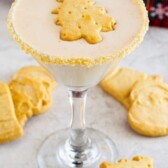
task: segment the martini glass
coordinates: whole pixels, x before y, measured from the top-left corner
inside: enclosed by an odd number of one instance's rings
[[[102,161],[114,161],[117,155],[116,148],[112,140],[102,132],[90,128],[86,128],[85,121],[85,107],[88,89],[99,83],[100,81],[107,73],[112,71],[124,56],[134,50],[143,39],[148,27],[148,22],[147,13],[144,5],[142,1],[122,0],[110,0],[106,1],[100,0],[96,0],[97,3],[105,5],[116,19],[117,17],[118,26],[115,32],[104,35],[105,39],[101,44],[93,45],[92,46],[80,41],[72,43],[63,42],[57,39],[59,28],[54,23],[54,19],[51,12],[56,4],[55,0],[45,1],[47,0],[16,0],[10,10],[7,24],[10,32],[14,39],[21,47],[24,51],[32,55],[47,71],[51,73],[58,83],[64,86],[68,93],[71,113],[70,126],[69,128],[56,132],[46,138],[42,143],[37,154],[37,159],[39,168],[98,168]],[[126,5],[121,11],[119,8],[124,2]],[[89,52],[89,55],[82,58],[78,55],[88,55]],[[64,57],[57,57],[63,53]],[[52,55],[54,54],[58,55],[55,57]],[[108,55],[111,51],[112,55]]]
[[[101,162],[106,160],[110,161],[114,161],[117,156],[117,151],[115,145],[111,139],[106,135],[104,133],[94,129],[86,128],[85,121],[85,107],[88,89],[96,85],[103,77],[107,72],[112,70],[118,64],[119,60],[118,60],[105,64],[92,67],[76,66],[63,66],[51,64],[45,64],[38,62],[49,71],[53,75],[57,82],[65,86],[68,93],[69,100],[71,111],[70,128],[56,132],[48,137],[42,144],[38,152],[37,158],[38,160],[38,164],[40,168],[55,167],[59,168],[70,167],[80,167],[95,168],[99,166]]]

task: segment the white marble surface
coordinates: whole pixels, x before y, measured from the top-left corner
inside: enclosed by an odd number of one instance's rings
[[[86,117],[88,126],[102,131],[110,136],[116,144],[119,151],[119,158],[125,157],[130,158],[134,155],[140,154],[150,156],[154,158],[155,168],[168,168],[167,162],[168,158],[168,137],[154,138],[149,138],[138,135],[131,130],[127,122],[127,112],[124,107],[104,92],[98,86],[90,90],[88,99],[87,108],[88,113]],[[62,87],[58,87],[53,94],[54,105],[52,107],[48,112],[40,116],[35,117],[28,121],[24,129],[25,133],[23,137],[19,140],[11,143],[0,145],[0,168],[37,168],[36,157],[36,152],[45,137],[54,131],[67,127],[69,122],[70,115],[68,111],[69,106],[66,94]],[[168,30],[164,29],[151,28],[141,46],[132,54],[127,57],[122,61],[121,65],[129,66],[147,73],[155,73],[163,75],[168,82]],[[21,67],[25,65],[36,64],[32,57],[23,53],[7,33],[5,21],[10,4],[10,0],[0,0],[0,80],[7,82],[9,81],[13,73]]]

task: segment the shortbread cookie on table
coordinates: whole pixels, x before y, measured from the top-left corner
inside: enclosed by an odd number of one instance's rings
[[[0,143],[2,143],[14,140],[22,136],[23,132],[22,128],[19,123],[16,117],[13,103],[10,91],[8,85],[2,82],[0,82]]]
[[[42,113],[47,110],[48,110],[51,105],[51,94],[41,82],[39,82],[36,80],[31,79],[24,76],[20,76],[20,77],[14,80],[12,80],[9,84],[9,86],[12,96],[15,107],[16,113],[18,120],[22,126],[24,125],[28,118],[32,117],[33,115],[37,115]]]
[[[162,82],[163,81],[155,80],[148,79],[137,83],[134,87],[130,95],[130,100],[132,101],[132,105],[130,109],[129,108],[128,120],[130,125],[137,133],[148,136],[160,136],[167,135],[168,133],[168,85]]]
[[[153,87],[156,87],[156,89],[159,85],[159,88],[161,84],[162,86],[162,84],[166,86],[166,84],[164,84],[162,77],[157,75],[152,75],[154,76],[147,76],[149,77],[144,80],[137,82],[132,88],[132,90],[130,94],[129,98],[131,102],[135,102],[134,101],[141,93],[141,91],[147,88],[153,89]],[[143,93],[141,94],[144,94],[144,90]]]
[[[126,108],[130,108],[129,95],[135,83],[139,81],[143,80],[147,78],[147,75],[139,72],[135,70],[128,68],[118,68],[115,72],[114,74],[113,71],[111,76],[110,74],[103,79],[100,84],[100,85],[103,89],[104,90],[115,98],[123,104]]]
[[[100,168],[153,168],[153,160],[151,158],[142,156],[135,156],[132,160],[124,159],[119,160],[117,163],[103,162],[100,166]]]
[[[49,90],[47,91],[51,91],[54,90],[56,86],[56,82],[47,71],[43,68],[39,66],[26,66],[22,68],[13,76],[14,81],[15,80],[18,80],[16,79],[22,76],[27,78],[32,79],[36,81],[40,82]]]

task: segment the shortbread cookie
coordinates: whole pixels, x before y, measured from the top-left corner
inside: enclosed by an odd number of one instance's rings
[[[129,96],[130,93],[135,83],[139,81],[143,80],[147,78],[147,75],[139,72],[135,70],[128,68],[118,68],[116,72],[111,75],[108,75],[105,79],[101,81],[100,85],[104,90],[115,98],[123,104],[128,108],[130,107]]]
[[[12,80],[9,84],[10,89],[12,94],[13,101],[15,106],[16,114],[17,118],[21,125],[24,125],[27,119],[34,115],[37,115],[44,112],[45,111],[51,106],[51,94],[42,83],[32,79],[22,76],[21,76],[16,80]]]
[[[100,42],[102,40],[102,36],[100,34],[101,31],[104,32],[110,31],[115,29],[114,28],[116,23],[114,19],[112,17],[108,16],[106,11],[103,7],[97,6],[96,6],[92,0],[65,0],[63,1],[61,0],[62,4],[56,9],[51,13],[55,14],[58,14],[56,19],[55,22],[56,24],[62,26],[60,36],[62,40],[72,41],[77,39],[84,38],[88,43],[92,43],[92,44]]]
[[[56,82],[46,70],[41,67],[37,66],[28,66],[21,68],[13,77],[14,81],[15,80],[21,76],[23,76],[27,78],[35,80],[42,83],[48,90],[48,91],[52,91],[56,86]]]
[[[140,82],[135,85],[131,93],[130,98],[133,103],[129,111],[128,118],[129,123],[132,128],[138,133],[148,136],[162,136],[168,134],[168,85],[162,82],[161,81],[148,79]]]
[[[0,143],[2,143],[14,140],[22,136],[23,132],[22,128],[19,124],[16,117],[13,103],[10,91],[7,84],[0,82]]]
[[[129,98],[131,102],[135,102],[134,101],[141,93],[141,92],[144,88],[148,88],[152,86],[159,86],[161,83],[161,85],[163,84],[163,80],[161,76],[155,75],[151,76],[147,76],[149,77],[144,80],[137,82],[132,88],[132,90],[130,94]]]
[[[116,163],[104,162],[100,165],[100,168],[153,168],[153,160],[151,158],[147,157],[139,156],[134,157],[132,160],[125,159],[122,159]]]

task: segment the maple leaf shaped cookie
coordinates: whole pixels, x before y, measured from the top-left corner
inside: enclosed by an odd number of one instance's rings
[[[89,0],[57,0],[63,4],[61,5],[53,11],[51,12],[54,14],[58,14],[56,19],[55,22],[56,24],[62,26],[62,28],[60,34],[60,38],[63,40],[69,41],[73,41],[78,39],[83,38],[89,43],[94,44],[99,42],[102,41],[102,36],[100,35],[100,31],[105,32],[111,31],[115,29],[116,22],[115,21],[112,17],[106,15],[106,11],[103,7],[97,6],[95,5],[93,1]]]

